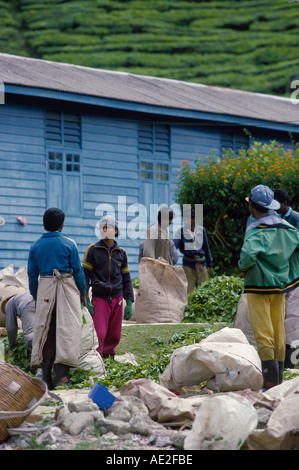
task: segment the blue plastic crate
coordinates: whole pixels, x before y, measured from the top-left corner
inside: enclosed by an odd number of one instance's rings
[[[116,399],[116,397],[110,393],[108,389],[103,385],[97,382],[95,382],[90,392],[89,393],[88,397],[92,399],[94,403],[96,403],[99,407],[99,408],[103,410],[107,408],[110,408]]]

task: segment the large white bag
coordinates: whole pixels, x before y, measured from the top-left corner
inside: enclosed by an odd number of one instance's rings
[[[6,322],[5,310],[6,304],[9,299],[17,295],[25,292],[29,290],[28,285],[27,267],[21,267],[15,274],[13,265],[10,265],[0,271],[0,327],[4,327]]]
[[[286,296],[286,316],[285,321],[286,343],[291,346],[293,342],[299,341],[299,286],[297,288],[289,292]],[[296,347],[296,345],[293,346]]]
[[[258,416],[256,411],[252,404],[245,398],[233,393],[225,395],[216,395],[204,401],[198,410],[190,432],[188,434],[184,442],[184,450],[238,450],[250,434],[256,429],[258,422]]]
[[[181,322],[187,301],[187,279],[184,271],[181,266],[172,266],[162,259],[142,258],[139,265],[139,288],[136,300],[136,304],[135,315],[137,323],[177,323]]]
[[[299,428],[299,417],[297,412],[299,405],[299,378],[298,376],[290,380],[285,381],[281,384],[271,388],[266,392],[264,394],[266,398],[275,403],[274,409],[264,429],[254,431],[248,438],[248,448],[251,450],[279,450],[284,438],[288,432]]]
[[[160,384],[171,390],[177,390],[184,386],[195,385],[207,380],[209,381],[206,385],[207,388],[217,391],[234,391],[246,389],[258,390],[262,387],[263,379],[261,368],[261,362],[257,352],[254,347],[250,345],[242,331],[238,329],[225,327],[221,330],[210,335],[199,343],[176,349],[172,355],[168,366],[160,377]]]

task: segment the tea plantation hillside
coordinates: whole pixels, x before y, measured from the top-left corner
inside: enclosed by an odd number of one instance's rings
[[[167,0],[13,0],[0,2],[0,51],[8,53],[119,71],[123,71],[255,91],[290,96],[290,84],[299,73],[299,4],[283,0],[239,0],[235,1]]]

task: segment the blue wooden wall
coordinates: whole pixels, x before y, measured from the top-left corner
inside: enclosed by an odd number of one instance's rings
[[[49,144],[46,133],[46,109],[42,106],[29,106],[13,104],[0,105],[0,217],[4,218],[6,223],[0,227],[0,270],[12,263],[16,269],[27,264],[28,253],[30,246],[43,232],[42,217],[46,208],[52,205],[66,204],[63,197],[68,200],[63,234],[72,238],[76,241],[82,259],[88,245],[97,241],[95,228],[99,217],[97,210],[100,204],[109,204],[113,206],[117,215],[119,197],[125,197],[127,206],[143,201],[143,191],[145,187],[141,179],[138,140],[139,119],[128,119],[83,112],[81,118],[80,148],[67,148],[66,152],[80,156],[80,167],[76,173],[65,173],[64,179],[59,179],[59,171],[51,170],[49,152],[54,149],[56,157],[61,147]],[[215,126],[213,129],[188,125],[179,125],[169,124],[170,132],[169,155],[169,186],[168,199],[159,203],[173,204],[178,172],[183,160],[192,161],[197,153],[203,156],[207,155],[211,149],[221,147],[221,132]],[[143,240],[127,238],[118,241],[127,251],[133,279],[138,276],[138,245]],[[27,225],[21,225],[16,219],[20,215],[26,218]],[[127,223],[133,218],[127,217]]]

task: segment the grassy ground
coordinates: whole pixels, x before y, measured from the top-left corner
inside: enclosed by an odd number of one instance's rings
[[[145,360],[158,352],[161,345],[171,339],[174,334],[179,334],[187,332],[192,329],[202,326],[211,327],[211,324],[202,324],[198,323],[192,324],[180,323],[178,324],[131,324],[124,324],[122,330],[122,335],[121,340],[116,350],[117,355],[122,355],[126,353],[131,353],[135,355],[136,359]],[[225,324],[217,324],[217,326],[213,325],[213,328],[217,329],[222,328]]]

